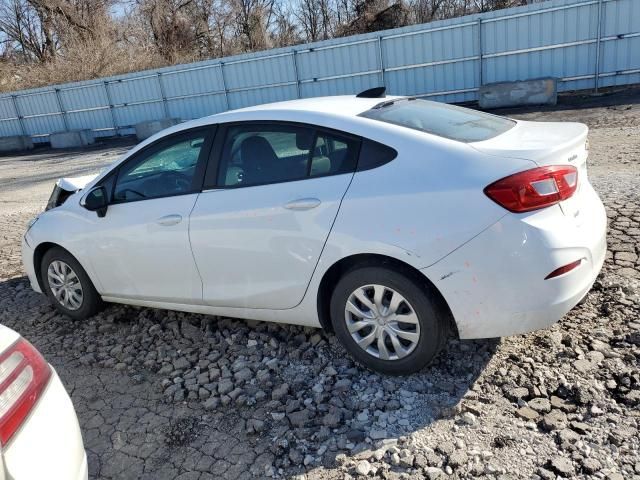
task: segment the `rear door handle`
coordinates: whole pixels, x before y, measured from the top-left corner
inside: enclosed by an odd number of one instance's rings
[[[303,198],[299,199],[293,200],[284,205],[284,208],[291,210],[295,210],[299,211],[308,210],[312,209],[320,205],[321,201],[316,198]]]
[[[182,218],[182,216],[178,214],[174,214],[170,215],[167,215],[160,218],[156,220],[156,224],[163,226],[170,226],[175,225],[181,222]]]

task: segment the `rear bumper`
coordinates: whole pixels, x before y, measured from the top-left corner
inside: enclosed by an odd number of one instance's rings
[[[604,262],[606,251],[606,213],[600,200],[590,185],[585,184],[580,195],[580,213],[574,217],[564,216],[559,205],[527,214],[510,214],[434,265],[423,270],[426,276],[431,279],[447,301],[456,322],[461,339],[498,337],[524,333],[550,326],[561,318],[579,302],[591,288]],[[543,280],[551,271],[582,258],[581,265],[569,272],[548,280]]]
[[[43,394],[25,422],[3,450],[3,458],[8,478],[19,479],[84,480],[88,479],[87,459],[77,418],[71,401],[55,371],[52,371],[52,376]]]

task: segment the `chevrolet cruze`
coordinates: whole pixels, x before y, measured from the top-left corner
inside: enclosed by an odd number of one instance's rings
[[[549,326],[573,308],[589,291],[605,259],[606,214],[587,176],[587,126],[577,123],[544,123],[521,121],[421,99],[385,96],[381,88],[358,95],[305,99],[230,111],[172,127],[138,145],[98,176],[58,180],[45,212],[31,221],[23,243],[23,260],[34,290],[46,293],[58,310],[78,320],[93,315],[108,302],[330,328],[358,362],[383,373],[402,374],[419,370],[435,356],[450,333],[464,339],[513,335]]]

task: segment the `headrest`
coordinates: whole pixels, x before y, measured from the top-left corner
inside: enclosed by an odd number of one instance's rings
[[[296,133],[296,145],[299,150],[310,150],[312,146],[311,144],[313,140],[313,131],[306,129],[302,129]]]

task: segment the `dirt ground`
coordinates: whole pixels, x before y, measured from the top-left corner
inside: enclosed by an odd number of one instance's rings
[[[522,336],[478,341],[451,341],[432,366],[413,376],[397,378],[384,377],[361,369],[350,360],[332,335],[311,329],[113,305],[88,322],[75,322],[57,314],[43,297],[30,291],[20,261],[20,240],[28,220],[43,209],[56,177],[89,173],[111,163],[131,146],[125,142],[105,144],[86,151],[37,151],[28,155],[0,157],[0,321],[21,333],[43,353],[59,373],[76,407],[89,459],[91,479],[134,479],[295,478],[299,479],[402,478],[557,478],[640,479],[640,368],[640,130],[640,91],[599,97],[575,97],[556,107],[497,112],[523,119],[581,121],[590,127],[589,177],[606,205],[609,220],[608,255],[603,271],[586,300],[552,328]]]

